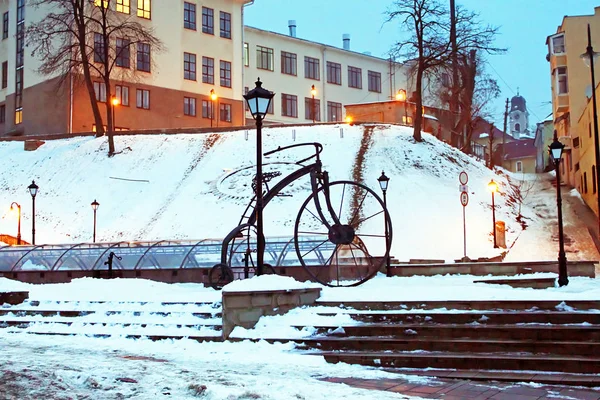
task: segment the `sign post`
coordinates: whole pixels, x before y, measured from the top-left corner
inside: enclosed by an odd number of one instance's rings
[[[460,195],[460,200],[463,210],[463,247],[464,255],[463,260],[467,259],[466,244],[466,210],[465,210],[469,200],[467,183],[468,181],[468,174],[464,171],[460,173],[459,177],[460,187],[459,185]]]

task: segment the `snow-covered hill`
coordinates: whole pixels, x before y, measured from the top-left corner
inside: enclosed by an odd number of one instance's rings
[[[108,159],[106,138],[81,137],[47,142],[36,151],[24,152],[22,142],[0,142],[0,208],[0,233],[16,235],[16,217],[8,212],[11,201],[22,204],[22,231],[24,240],[30,241],[31,225],[31,198],[26,188],[33,178],[40,187],[36,202],[36,243],[74,243],[91,241],[93,214],[90,204],[95,198],[99,202],[97,236],[99,241],[222,238],[236,225],[252,195],[251,182],[254,172],[256,131],[250,130],[247,136],[244,131],[208,134],[116,136],[116,146],[122,153]],[[517,221],[517,206],[507,200],[508,183],[505,176],[496,175],[481,163],[425,133],[423,142],[415,143],[408,128],[378,124],[372,129],[364,126],[321,125],[303,127],[268,128],[263,130],[263,152],[293,143],[319,142],[324,145],[322,160],[332,180],[360,180],[380,194],[377,179],[383,169],[390,180],[387,198],[394,229],[392,255],[401,260],[412,258],[428,258],[455,259],[463,256],[463,230],[458,177],[461,171],[468,172],[470,201],[466,209],[468,256],[475,257],[497,255],[499,250],[493,250],[491,199],[487,184],[492,178],[500,184],[500,194],[496,196],[496,219],[506,221],[508,246],[523,229]],[[284,192],[292,197],[278,197],[265,209],[265,235],[270,236],[292,236],[295,219],[301,204],[309,194],[309,179],[305,178]],[[290,164],[310,154],[310,148],[298,148],[265,159],[266,171],[280,170],[285,175],[299,166]]]

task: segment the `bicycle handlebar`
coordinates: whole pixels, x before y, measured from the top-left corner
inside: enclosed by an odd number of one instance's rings
[[[318,157],[321,152],[322,152],[323,148],[322,144],[321,144],[317,142],[312,142],[314,143],[303,143],[291,145],[283,147],[279,146],[277,149],[269,151],[263,154],[264,156],[268,156],[276,153],[282,151],[292,148],[304,146],[314,146],[315,148],[315,154],[312,155],[306,158],[296,162],[297,163],[301,163],[310,159],[314,157]]]

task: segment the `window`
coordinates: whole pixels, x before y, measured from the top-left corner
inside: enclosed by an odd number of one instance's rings
[[[551,37],[551,50],[552,54],[561,54],[565,53],[565,41],[564,34],[561,33],[561,34]]]
[[[555,69],[556,81],[556,85],[558,92],[559,96],[561,94],[566,94],[568,93],[568,89],[567,68],[565,67],[559,67]]]
[[[1,124],[5,123],[6,117],[6,106],[4,105],[0,105],[0,122]]]
[[[592,169],[592,193],[595,194],[597,190],[596,183],[596,168],[593,164]]]
[[[291,117],[297,118],[297,96],[293,95],[286,94],[282,94],[281,99],[282,97],[282,113],[281,111],[282,116]]]
[[[130,0],[116,0],[116,11],[119,12],[126,14],[130,14]]]
[[[6,61],[2,63],[2,70],[1,87],[2,89],[7,88],[8,84],[8,62]]]
[[[17,0],[17,24],[24,22],[25,4],[25,0]]]
[[[328,122],[337,122],[342,120],[342,105],[341,103],[331,102],[327,102],[327,112]]]
[[[282,51],[281,54],[281,73],[291,75],[297,76],[297,55],[293,53]]]
[[[304,60],[305,68],[305,78],[311,79],[320,80],[319,69],[319,59],[314,58],[305,56]]]
[[[520,124],[518,123],[516,123],[514,127],[515,131],[516,132],[520,132]]]
[[[104,40],[103,36],[99,33],[94,33],[94,62],[103,63],[104,61]]]
[[[25,32],[24,23],[17,23],[16,46],[16,67],[18,68],[23,66],[24,60],[24,38]]]
[[[274,64],[273,60],[274,58],[273,49],[261,46],[257,46],[257,68],[267,70],[274,71]]]
[[[146,72],[150,72],[151,70],[150,44],[146,43],[138,43],[137,48],[137,70]]]
[[[116,66],[126,68],[130,68],[130,40],[126,39],[116,38]]]
[[[100,102],[106,102],[106,86],[104,82],[93,82],[94,89],[96,100]]]
[[[150,108],[150,91],[148,90],[140,89],[136,89],[136,106],[137,108],[148,109]]]
[[[119,102],[121,106],[129,106],[129,88],[128,86],[116,85],[115,88],[115,96]]]
[[[209,57],[202,57],[202,81],[203,83],[214,84],[214,59]]]
[[[101,1],[103,0],[94,0],[94,5],[100,7],[102,6],[103,8],[108,9],[109,5],[109,1],[107,0]]]
[[[406,115],[402,117],[403,124],[407,125],[411,125],[412,123],[412,117],[410,116],[406,116]]]
[[[185,53],[184,51],[184,79],[196,81],[196,55],[191,53]]]
[[[330,83],[334,84],[341,85],[341,64],[332,62],[327,62],[327,82]]]
[[[221,103],[220,106],[220,120],[226,122],[231,122],[231,104]]]
[[[230,62],[221,60],[220,63],[220,85],[224,87],[231,87],[231,64]]]
[[[372,71],[368,71],[368,90],[372,92],[382,93],[381,92],[381,73]]]
[[[184,3],[184,28],[194,30],[196,30],[196,5],[191,3],[185,2]]]
[[[206,118],[211,119],[213,115],[213,102],[210,100],[203,100],[202,103],[202,118]]]
[[[348,87],[360,89],[362,89],[362,70],[359,68],[348,66]]]
[[[320,121],[320,100],[318,99],[314,99],[314,104],[312,97],[310,98],[305,98],[305,119],[310,120]],[[313,111],[314,113],[314,119],[313,116]]]
[[[205,33],[210,34],[214,34],[214,10],[210,8],[204,7],[202,7],[202,32]]]
[[[586,195],[588,191],[587,184],[587,175],[585,171],[583,174],[583,190]]]
[[[9,14],[10,13],[6,12],[3,14],[2,35],[2,39],[6,39],[8,38],[9,24]]]
[[[579,137],[575,137],[577,138],[573,138],[573,147],[575,148],[579,148],[580,146],[580,141]]]
[[[20,108],[15,110],[15,125],[21,124],[23,120],[23,113],[22,108]]]
[[[441,77],[441,82],[443,87],[450,87],[450,78],[448,73],[446,72],[442,72]]]
[[[244,43],[243,48],[243,56],[244,66],[249,66],[249,47],[248,43]]]
[[[220,37],[225,38],[231,38],[231,14],[226,12],[221,11],[220,14]]]
[[[522,172],[522,163],[521,161],[517,161],[516,164],[516,172]]]
[[[196,116],[196,98],[188,97],[184,97],[184,115],[191,116]]]
[[[150,19],[151,17],[151,0],[138,0],[137,7],[137,16],[146,19]]]

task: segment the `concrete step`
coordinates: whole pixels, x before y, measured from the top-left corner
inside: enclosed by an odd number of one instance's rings
[[[171,323],[167,320],[161,323],[135,322],[125,323],[121,322],[101,321],[77,320],[67,321],[48,318],[48,321],[40,320],[10,319],[4,319],[0,321],[0,328],[14,327],[25,328],[34,325],[41,326],[50,324],[55,325],[72,326],[70,325],[77,324],[92,327],[96,326],[101,327],[112,326],[141,328],[160,327],[191,328],[204,327],[219,330],[223,327],[220,323],[204,323],[200,322],[195,324],[191,324]]]
[[[409,338],[405,339],[378,337],[361,338],[351,337],[312,337],[303,339],[261,339],[273,343],[291,341],[298,343],[298,349],[318,349],[324,351],[409,351],[458,352],[489,353],[499,352],[566,355],[575,355],[584,356],[600,354],[600,342],[584,342],[570,341],[566,342],[486,339],[455,339]]]
[[[412,368],[473,369],[479,369],[521,371],[544,371],[578,373],[600,373],[600,358],[594,357],[572,356],[528,355],[504,353],[488,354],[453,353],[412,353],[390,352],[322,352],[318,354],[324,357],[327,362],[334,363],[341,362],[351,364],[391,368]]]
[[[514,311],[494,311],[478,312],[461,311],[457,312],[367,312],[363,313],[349,312],[347,313],[353,320],[370,323],[401,323],[414,324],[418,323],[467,324],[473,323],[492,324],[516,324],[520,323],[559,324],[579,324],[583,323],[596,324],[600,324],[600,312],[596,313],[588,312],[575,312],[571,313],[559,311],[522,312]],[[334,313],[320,312],[316,315],[325,316],[334,316],[340,313]]]
[[[542,310],[563,310],[574,309],[580,311],[584,311],[593,310],[600,311],[600,301],[596,300],[533,300],[529,301],[525,300],[465,300],[435,301],[395,301],[391,302],[375,301],[321,301],[317,300],[315,306],[341,307],[346,309],[367,310],[430,310],[444,308],[448,310],[529,310],[535,311]]]
[[[600,341],[600,325],[587,326],[583,325],[564,326],[531,324],[533,325],[501,325],[483,324],[471,325],[433,324],[429,325],[409,324],[402,325],[380,324],[364,324],[355,326],[344,326],[345,336],[374,337],[397,337],[401,338],[414,337],[454,338],[493,339],[533,340],[542,341]],[[328,328],[323,327],[318,332],[322,332]]]
[[[95,314],[102,315],[117,315],[125,313],[130,314],[131,312],[135,316],[147,315],[168,317],[169,316],[181,314],[186,314],[201,318],[221,318],[221,312],[199,312],[177,311],[153,311],[111,310],[65,310],[55,309],[51,310],[45,309],[38,309],[32,308],[30,309],[0,309],[0,317],[8,315],[19,316],[39,316],[50,317],[54,316],[69,317],[74,317],[72,318]]]
[[[196,341],[201,343],[204,342],[222,342],[223,340],[221,335],[215,336],[210,336],[170,335],[155,335],[133,334],[127,334],[123,335],[119,334],[119,337],[130,339],[138,339],[142,338],[154,341],[165,340],[174,340],[187,339]],[[66,332],[24,332],[28,334],[32,334],[50,336],[74,336],[81,335],[89,337],[107,338],[116,335],[113,333],[83,333],[79,334]]]

